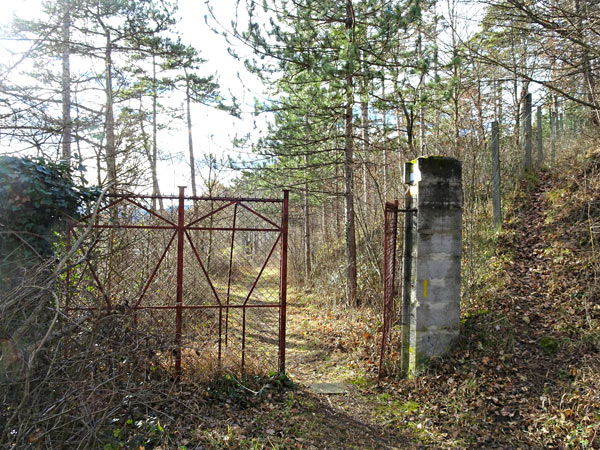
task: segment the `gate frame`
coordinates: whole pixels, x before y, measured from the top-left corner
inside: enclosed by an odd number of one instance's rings
[[[228,313],[230,308],[242,308],[242,353],[241,369],[243,373],[245,365],[246,308],[279,308],[278,371],[285,374],[285,366],[287,283],[289,190],[283,190],[283,198],[223,197],[211,197],[185,196],[185,186],[179,186],[179,195],[164,195],[108,194],[109,204],[99,209],[96,213],[107,210],[124,201],[134,205],[166,223],[166,225],[103,225],[95,224],[91,226],[92,230],[115,228],[173,230],[174,233],[149,277],[144,283],[140,296],[129,310],[133,314],[142,309],[175,310],[175,378],[178,382],[181,378],[181,361],[183,309],[219,309],[218,361],[220,366],[222,357],[222,317],[223,309]],[[205,268],[188,232],[194,229],[194,225],[213,214],[232,205],[234,206],[233,226],[229,228],[219,227],[201,227],[205,231],[232,231],[230,265],[232,262],[235,231],[278,232],[278,235],[258,274],[249,290],[245,302],[240,305],[221,304],[217,296],[218,305],[183,305],[184,254],[184,243],[187,238],[212,291],[216,294],[209,274]],[[168,250],[171,246],[177,235],[176,292],[176,305],[139,306],[158,271]],[[281,240],[279,298],[279,303],[264,305],[247,304],[249,299],[280,240]],[[162,216],[158,213],[136,201],[142,199],[178,200],[178,218],[176,223]],[[185,219],[185,200],[198,201],[225,201],[227,204],[213,210],[199,218],[195,217],[186,226]],[[236,228],[237,209],[239,205],[269,224],[273,228]],[[277,224],[243,203],[282,203],[281,214],[281,225]],[[109,314],[113,311],[113,305],[88,260],[85,263],[106,302],[106,309]],[[71,307],[71,291],[69,287],[71,268],[66,273],[66,312],[78,310],[98,310],[102,308]],[[94,217],[92,213],[69,225],[67,229],[67,248],[70,248],[73,230],[83,226],[84,221]],[[231,281],[231,269],[228,274],[228,286]]]
[[[378,376],[380,381],[385,374],[385,365],[386,348],[391,338],[391,331],[395,314],[394,301],[397,293],[395,280],[397,268],[398,214],[404,212],[404,238],[401,268],[403,276],[401,287],[403,300],[407,297],[410,287],[410,270],[411,258],[413,213],[417,212],[417,208],[412,208],[412,200],[408,193],[404,197],[405,208],[399,208],[399,201],[386,202],[384,212],[384,249],[383,290],[383,326]],[[400,318],[403,324],[408,317],[408,311],[402,308]],[[402,340],[405,341],[404,330],[407,328],[403,326]],[[403,301],[403,305],[407,302]]]

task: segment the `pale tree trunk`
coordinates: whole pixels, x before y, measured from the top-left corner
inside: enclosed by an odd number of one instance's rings
[[[322,217],[322,243],[323,243],[327,242],[328,238],[327,222],[326,209],[326,203],[325,199],[323,199],[321,207]]]
[[[383,165],[383,205],[384,207],[387,200],[388,186],[388,156],[386,140],[386,134],[387,119],[386,117],[387,111],[385,108],[385,79],[386,78],[382,77],[382,89],[382,97],[384,107],[382,111],[383,139],[383,147],[382,151]]]
[[[361,103],[361,118],[363,126],[362,132],[363,144],[363,161],[362,165],[363,171],[363,209],[365,213],[365,219],[368,218],[370,211],[368,189],[369,184],[368,181],[369,170],[368,166],[369,144],[368,114],[368,103],[366,91],[363,95],[363,99]]]
[[[64,11],[62,27],[62,84],[62,119],[63,123],[62,138],[62,158],[66,163],[70,165],[72,156],[71,144],[72,140],[71,98],[70,54],[70,28],[71,24],[70,7],[69,1],[64,3]]]
[[[339,167],[337,163],[335,165],[335,186],[334,188],[335,192],[335,196],[333,199],[332,206],[335,211],[335,222],[336,226],[335,233],[337,236],[340,232],[341,228],[341,223],[339,203],[339,197],[340,189],[339,182],[340,178]],[[336,142],[336,154],[338,147]]]
[[[452,31],[451,34],[451,40],[453,60],[453,64],[452,71],[455,82],[454,82],[452,99],[453,105],[453,127],[454,137],[453,141],[454,153],[454,157],[461,159],[459,144],[460,133],[459,122],[459,97],[460,93],[459,84],[459,67],[456,63],[458,56],[458,46],[456,32],[456,1],[452,0],[449,10]]]
[[[186,110],[187,122],[188,144],[190,167],[192,194],[194,197],[197,196],[197,191],[195,169],[195,163],[193,143],[192,130],[191,104],[190,81],[187,72],[185,73],[186,79]]]
[[[399,102],[396,102],[395,110],[396,122],[397,141],[398,163],[398,169],[400,177],[403,177],[404,171],[404,162],[405,156],[403,150],[401,134],[402,134],[401,121],[401,113],[399,105]],[[399,87],[398,86],[398,75],[397,72],[394,76],[394,85],[393,83],[395,97],[397,97]]]
[[[310,220],[309,197],[308,172],[309,162],[309,158],[308,154],[304,154],[304,190],[303,194],[304,210],[304,258],[305,280],[305,284],[310,284],[311,264],[311,246],[310,240],[311,236],[310,229]]]
[[[424,105],[423,107],[424,99],[423,92],[425,80],[425,75],[424,71],[421,71],[419,86],[419,104],[420,138],[420,155],[426,155],[425,128]],[[422,35],[421,22],[419,22],[418,39],[418,47],[419,61],[423,60],[422,39]]]
[[[106,158],[108,183],[112,183],[110,190],[113,194],[117,189],[116,151],[115,140],[113,102],[112,79],[112,44],[110,31],[106,31],[105,67],[105,85],[106,105],[105,122],[106,144]]]
[[[396,107],[395,110],[396,122],[397,142],[398,164],[398,172],[401,178],[404,172],[404,155],[401,136],[401,113],[399,107]]]
[[[502,80],[498,80],[494,82],[496,87],[495,92],[495,117],[499,127],[501,127],[502,123],[502,106],[503,102],[502,97],[503,96],[502,89]]]
[[[522,112],[524,108],[527,96],[529,89],[529,80],[523,80],[521,86],[521,92],[518,98],[518,103],[515,109],[515,118],[514,118],[516,126],[515,130],[516,132],[516,141],[517,148],[523,148],[525,141],[524,142],[525,137],[522,132],[523,124],[522,116]]]
[[[157,174],[157,158],[158,154],[157,141],[157,97],[158,95],[157,90],[156,67],[155,55],[152,56],[153,77],[152,82],[153,82],[152,99],[152,115],[153,138],[152,153],[151,168],[153,187],[153,196],[161,196]],[[164,207],[162,198],[159,198],[159,206],[161,211],[163,211]],[[156,209],[156,198],[153,198],[153,209]]]
[[[347,62],[345,79],[346,97],[345,116],[344,169],[345,191],[344,189],[345,201],[345,226],[346,248],[346,275],[347,279],[346,290],[347,303],[352,306],[359,306],[357,291],[357,269],[356,262],[357,256],[355,234],[354,199],[353,172],[353,120],[352,113],[354,101],[353,84],[353,76],[349,62]],[[349,35],[349,41],[353,41],[354,18],[352,0],[347,0],[346,5],[346,30]]]
[[[434,55],[433,59],[434,71],[434,79],[437,84],[439,76],[439,59],[438,50],[439,46],[438,25],[438,18],[436,4],[435,2],[433,6],[434,10],[434,22],[433,26],[434,42]],[[439,140],[440,134],[441,112],[440,104],[437,92],[435,94],[433,101],[434,105],[436,105],[435,110],[434,136],[436,149],[433,152],[439,154]]]
[[[139,102],[138,117],[140,130],[142,138],[142,144],[148,160],[150,165],[152,165],[152,156],[150,147],[149,142],[149,138],[145,128],[144,120],[143,99],[143,95],[141,91],[138,98]]]
[[[105,124],[106,146],[107,181],[110,185],[109,192],[115,194],[118,188],[117,178],[116,151],[114,123],[113,98],[112,81],[112,44],[110,31],[106,30],[105,67],[105,85],[106,105]],[[114,267],[113,268],[114,256],[113,248],[115,241],[115,228],[111,228],[110,233],[108,267],[105,283],[107,296],[108,294],[109,298],[112,292]],[[111,208],[112,221],[117,221],[118,213],[116,208]]]
[[[600,111],[596,99],[596,94],[595,81],[593,75],[590,61],[589,50],[585,46],[582,53],[582,58],[583,72],[586,96],[589,103],[595,106],[590,113],[591,122],[597,126],[600,125]],[[579,32],[581,35],[581,39],[585,40],[583,18],[588,16],[587,2],[584,1],[584,5],[582,8],[580,0],[576,0],[576,7],[578,18]]]

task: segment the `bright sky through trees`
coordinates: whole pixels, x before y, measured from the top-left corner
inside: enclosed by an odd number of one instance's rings
[[[223,36],[217,34],[206,24],[205,17],[209,12],[205,3],[194,0],[179,0],[177,31],[181,36],[184,43],[195,47],[206,61],[202,68],[203,75],[216,74],[226,103],[234,95],[241,106],[241,119],[236,118],[224,111],[199,104],[192,104],[192,113],[194,117],[193,134],[196,154],[201,168],[203,155],[209,153],[215,155],[218,160],[226,157],[248,159],[248,155],[240,154],[239,149],[235,150],[232,143],[235,137],[241,137],[249,134],[256,136],[259,129],[264,128],[264,120],[252,118],[255,97],[261,98],[262,86],[252,75],[245,72],[243,65],[232,57],[227,50],[228,45]],[[158,136],[159,154],[158,169],[162,193],[175,193],[178,185],[190,185],[189,166],[185,157],[187,150],[187,133],[184,120],[170,120],[169,129],[160,131]],[[0,26],[9,27],[14,17],[25,19],[36,19],[42,17],[41,0],[22,0],[17,2],[1,2],[0,7]],[[0,58],[7,59],[18,59],[18,52],[26,51],[29,42],[19,42],[4,40],[0,45]],[[235,2],[220,2],[212,6],[216,18],[226,25],[235,14]],[[182,97],[172,94],[160,100],[163,104],[172,108],[184,108]],[[0,148],[1,153],[33,151],[20,144],[3,142]],[[92,173],[95,169],[95,161],[88,155],[89,159],[85,161],[86,168]],[[221,176],[229,178],[235,174],[221,171]]]

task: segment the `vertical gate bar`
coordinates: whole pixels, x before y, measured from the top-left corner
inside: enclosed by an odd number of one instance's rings
[[[178,221],[178,225],[177,229],[178,235],[177,262],[177,288],[176,321],[176,337],[175,335],[176,344],[175,378],[178,382],[181,377],[181,356],[182,334],[182,313],[183,291],[183,269],[184,233],[185,229],[184,212],[184,196],[185,186],[179,186],[179,198]]]
[[[383,291],[383,327],[382,340],[379,369],[379,379],[383,378],[386,347],[389,339],[391,324],[393,316],[393,306],[395,279],[397,222],[398,212],[398,199],[393,204],[389,203],[385,204],[384,225],[384,268]]]
[[[228,283],[226,302],[227,307],[229,306],[230,302],[231,278],[232,276],[232,266],[234,249],[235,229],[236,225],[237,213],[238,202],[236,202],[234,206],[234,212],[232,232],[231,245],[230,258],[229,262]],[[225,328],[225,345],[227,348],[228,340],[228,326],[229,308],[226,309]]]
[[[218,363],[219,369],[221,368],[222,358],[222,327],[223,313],[223,309],[222,305],[220,305],[219,310],[219,324],[218,351]]]
[[[388,268],[388,258],[389,248],[388,244],[389,226],[389,219],[388,206],[386,203],[384,211],[384,244],[383,289],[383,324],[382,341],[380,359],[378,379],[382,379],[383,373],[384,359],[387,335],[387,302]]]
[[[280,319],[279,342],[279,373],[285,373],[285,356],[286,334],[286,313],[287,291],[287,268],[288,246],[288,215],[289,211],[288,207],[289,199],[289,190],[283,190],[284,198],[282,212],[282,217],[281,230],[282,236],[280,280]]]
[[[242,375],[244,374],[245,364],[245,342],[246,320],[246,307],[245,304],[242,308],[242,316],[243,314],[242,321],[242,350],[241,367]]]

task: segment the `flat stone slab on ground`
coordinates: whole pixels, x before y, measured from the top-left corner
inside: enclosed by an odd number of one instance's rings
[[[347,392],[347,388],[345,384],[341,382],[336,383],[316,383],[312,384],[309,388],[311,392],[318,394],[343,394]]]

